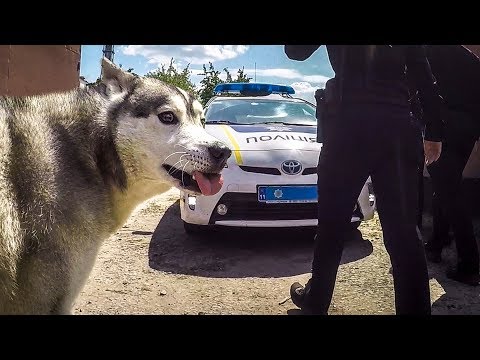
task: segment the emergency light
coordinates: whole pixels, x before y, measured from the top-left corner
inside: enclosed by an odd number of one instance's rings
[[[262,96],[269,95],[274,93],[279,94],[295,94],[295,90],[290,86],[272,84],[254,83],[223,83],[217,85],[214,89],[214,93],[239,93],[246,96]]]

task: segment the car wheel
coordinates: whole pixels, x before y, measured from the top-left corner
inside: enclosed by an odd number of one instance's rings
[[[183,222],[184,228],[186,233],[189,234],[199,234],[204,233],[207,227],[208,226],[194,224],[188,223],[184,221]]]

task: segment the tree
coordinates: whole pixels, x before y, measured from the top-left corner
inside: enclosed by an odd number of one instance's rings
[[[209,62],[208,70],[205,64],[203,66],[203,73],[198,75],[203,75],[203,78],[200,82],[200,87],[198,90],[195,85],[190,79],[191,72],[189,63],[183,70],[179,71],[174,65],[175,61],[172,57],[167,68],[164,64],[159,68],[146,74],[145,77],[155,78],[194,94],[194,96],[199,98],[200,102],[204,105],[214,96],[214,88],[219,84],[223,83],[250,82],[251,78],[244,73],[244,68],[238,69],[236,77],[234,80],[228,69],[224,67],[223,72],[225,72],[225,81],[220,78],[222,71],[215,70],[213,63]],[[133,67],[126,70],[126,71],[135,75]],[[95,82],[88,85],[98,85],[100,78]],[[119,68],[123,67],[120,63]]]
[[[252,78],[248,77],[244,72],[244,68],[238,70],[236,79],[234,81],[228,69],[224,68],[223,70],[226,74],[226,78],[224,82],[220,77],[221,71],[215,70],[213,65],[210,61],[208,71],[205,65],[203,65],[203,74],[199,74],[205,76],[200,83],[201,84],[199,92],[198,92],[201,103],[205,106],[209,99],[214,96],[214,89],[218,84],[225,83],[233,83],[244,82],[248,83]]]
[[[227,68],[222,69],[226,72],[226,78],[225,83],[229,83],[233,82],[232,77],[230,73]]]
[[[145,77],[155,78],[170,84],[178,87],[188,92],[196,93],[196,89],[195,85],[191,82],[190,78],[191,70],[189,70],[190,63],[182,71],[178,71],[174,66],[174,60],[172,57],[170,63],[167,69],[162,63],[161,68],[150,72],[145,75]]]
[[[223,83],[219,76],[222,72],[215,70],[213,64],[209,61],[209,69],[208,71],[204,63],[203,68],[203,74],[199,74],[204,76],[200,83],[201,84],[199,92],[199,97],[201,102],[204,106],[208,101],[214,94],[214,89],[219,83]]]
[[[87,86],[95,86],[100,84],[101,82],[101,77],[98,77],[96,81],[94,82],[87,82]]]
[[[237,79],[234,81],[232,82],[238,82],[236,83],[242,82],[240,83],[246,82],[244,83],[249,83],[252,78],[247,76],[244,72],[244,68],[243,66],[241,70],[240,68],[237,72]]]
[[[134,68],[128,68],[126,71],[126,72],[131,73],[135,76],[137,76],[139,75],[133,72]],[[119,64],[119,67],[122,68],[122,64]]]
[[[137,76],[139,75],[133,72],[134,68],[130,68],[126,71],[129,73],[134,74],[132,75]]]

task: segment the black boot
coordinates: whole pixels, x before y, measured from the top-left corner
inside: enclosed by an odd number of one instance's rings
[[[425,247],[425,253],[427,260],[433,263],[440,263],[442,260],[441,255],[442,251],[442,247],[438,247],[435,240],[431,239],[425,244],[424,249]]]
[[[304,287],[300,283],[296,282],[291,285],[290,291],[290,295],[293,303],[302,310],[303,313],[307,315],[327,315],[327,313],[319,310],[315,303],[311,290],[311,278]]]
[[[478,286],[480,283],[480,275],[477,271],[477,273],[473,272],[466,272],[462,271],[457,267],[452,267],[447,270],[446,274],[447,278],[467,285],[474,286]]]
[[[430,250],[426,248],[425,251],[426,257],[429,262],[436,263],[441,263],[442,259],[441,256],[441,252]]]

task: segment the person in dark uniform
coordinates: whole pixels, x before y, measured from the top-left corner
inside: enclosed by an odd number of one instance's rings
[[[418,152],[415,143],[418,139],[418,131],[410,114],[408,85],[406,78],[406,68],[418,89],[426,124],[424,148],[427,164],[436,161],[440,155],[442,135],[441,102],[423,46],[409,45],[399,46],[377,45],[327,45],[327,53],[336,76],[327,83],[325,96],[327,115],[323,122],[324,141],[318,164],[318,224],[312,266],[312,276],[305,286],[298,283],[291,284],[290,294],[293,302],[305,312],[311,314],[328,314],[345,240],[349,233],[352,210],[363,185],[370,173],[375,192],[385,245],[390,257],[393,269],[396,314],[431,314],[431,305],[428,274],[424,248],[416,232],[418,167]],[[291,59],[301,61],[306,59],[321,45],[285,45],[286,55]]]
[[[415,145],[417,149],[417,153],[418,167],[417,171],[418,183],[417,182],[418,199],[416,211],[417,217],[417,233],[420,239],[423,241],[423,237],[422,233],[423,227],[423,214],[425,198],[424,197],[424,187],[425,151],[424,153],[423,138],[425,129],[425,125],[423,121],[423,113],[417,91],[410,85],[410,97],[409,101],[411,114],[417,129],[417,141]],[[391,266],[389,272],[392,275],[393,270]]]
[[[432,203],[433,223],[432,236],[426,245],[427,260],[440,263],[442,248],[450,243],[449,229],[453,230],[457,252],[457,265],[447,269],[447,277],[456,281],[475,286],[480,283],[479,252],[474,232],[472,218],[467,205],[467,199],[463,190],[463,172],[476,142],[480,135],[480,107],[479,102],[480,60],[467,49],[460,45],[429,45],[427,49],[427,55],[446,105],[445,126],[445,136],[441,155],[438,161],[426,167],[430,175],[433,192]],[[451,66],[453,60],[461,72],[451,72]]]
[[[417,228],[420,236],[423,229],[423,219],[424,197],[424,178],[425,158],[425,154],[423,146],[423,138],[425,129],[425,125],[423,121],[423,113],[417,91],[410,86],[410,99],[409,99],[411,114],[416,124],[418,133],[416,146],[418,153],[418,194],[417,217]]]
[[[463,179],[462,174],[475,144],[480,134],[480,127],[465,113],[451,110],[447,118],[445,136],[441,158],[427,167],[431,180],[433,192],[433,223],[432,236],[426,245],[427,258],[433,262],[440,262],[442,249],[448,243],[450,226],[452,227],[457,251],[457,266],[447,269],[447,277],[454,280],[473,286],[479,285],[480,280],[479,267],[479,255],[477,243],[474,233],[472,219],[467,206],[466,199],[462,186]]]
[[[426,245],[427,258],[433,262],[440,262],[442,249],[448,243],[450,226],[453,231],[457,252],[457,266],[447,269],[447,277],[454,280],[473,286],[479,285],[480,280],[479,255],[477,243],[474,233],[472,219],[466,204],[467,200],[462,186],[463,180],[462,174],[476,142],[480,135],[480,127],[469,113],[460,111],[457,109],[448,111],[444,145],[442,155],[436,163],[429,165],[427,169],[431,178],[433,193],[433,223],[432,236]]]

